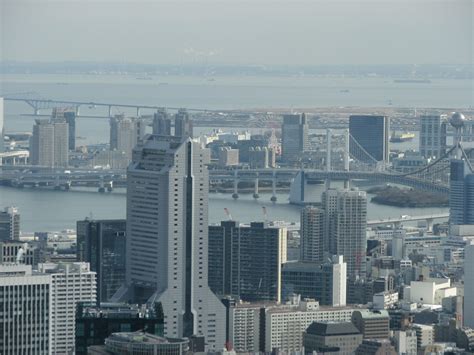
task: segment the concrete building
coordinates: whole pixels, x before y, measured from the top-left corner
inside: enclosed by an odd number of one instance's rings
[[[313,322],[306,330],[303,335],[303,342],[305,353],[318,353],[331,354],[352,355],[360,344],[362,343],[363,337],[357,328],[350,322]]]
[[[39,261],[40,257],[40,252],[37,246],[32,243],[28,243],[17,240],[9,240],[5,241],[0,241],[0,264],[11,263],[17,263],[29,265],[36,266]]]
[[[4,130],[4,101],[3,97],[0,97],[0,153],[4,152],[5,151],[4,140],[5,133]],[[0,158],[0,165],[2,165],[2,162]]]
[[[176,338],[194,335],[204,336],[209,350],[221,349],[225,341],[225,309],[221,302],[208,287],[208,203],[209,179],[206,165],[209,161],[208,151],[192,140],[179,137],[150,135],[134,150],[133,159],[127,171],[127,243],[126,281],[128,287],[120,289],[116,297],[125,300],[132,299],[139,303],[150,301],[162,303],[165,316],[165,336]]]
[[[365,278],[366,274],[366,255],[367,241],[366,236],[367,214],[367,198],[365,192],[355,189],[338,191],[337,195],[335,236],[336,246],[336,254],[344,256],[344,260],[347,264],[347,268],[348,278],[354,279],[355,277]]]
[[[118,331],[122,331],[126,330],[132,332],[140,331],[159,336],[163,336],[163,312],[158,303],[152,307],[141,305],[121,303],[103,303],[99,304],[79,303],[77,308],[76,321],[75,355],[88,355],[87,348],[92,345],[103,345],[106,338]]]
[[[76,147],[76,113],[74,110],[58,108],[54,108],[52,112],[52,118],[57,119],[63,119],[68,125],[68,149],[74,151]]]
[[[311,262],[290,262],[283,264],[282,271],[282,299],[285,300],[292,294],[298,294],[305,298],[312,298],[318,300],[321,305],[332,306],[346,306],[347,276],[347,266],[342,256],[333,256],[332,262],[320,264]]]
[[[76,252],[78,261],[89,262],[91,271],[97,272],[97,298],[99,302],[105,302],[109,301],[119,288],[125,284],[126,244],[126,220],[87,220],[77,222],[77,245]]]
[[[474,224],[474,223],[467,223],[468,219],[472,222],[474,222],[474,218],[468,218],[470,216],[474,216],[474,209],[473,205],[469,205],[468,202],[472,203],[474,200],[474,174],[468,174],[469,169],[465,161],[458,159],[452,159],[450,163],[450,185],[449,196],[450,218],[449,223],[453,225]]]
[[[373,295],[373,308],[376,310],[381,310],[386,309],[394,305],[398,302],[399,298],[398,292],[385,291],[383,292],[377,293]]]
[[[464,281],[464,325],[474,329],[474,269],[474,243],[470,242],[472,243],[465,247]]]
[[[390,150],[389,144],[390,126],[390,121],[388,117],[384,116],[360,115],[351,115],[349,118],[349,132],[353,139],[350,142],[349,148],[352,155],[358,157],[364,161],[371,163],[378,161],[388,163]]]
[[[456,296],[457,292],[457,287],[451,287],[451,283],[449,278],[447,279],[433,278],[423,281],[411,281],[410,286],[406,286],[404,290],[404,299],[411,302],[434,305],[442,305],[442,298]]]
[[[321,195],[321,204],[325,214],[324,229],[324,251],[329,251],[330,254],[336,254],[337,252],[336,228],[337,224],[337,213],[338,189],[326,189]]]
[[[130,118],[123,115],[117,115],[114,117],[110,118],[110,150],[115,151],[123,152],[129,161],[132,157],[132,152],[134,147],[142,140],[145,135],[146,124],[139,118]]]
[[[14,207],[5,207],[4,211],[0,211],[0,241],[13,240],[19,240],[20,234],[20,216],[18,208]]]
[[[223,147],[219,149],[219,159],[218,164],[220,167],[224,167],[233,166],[239,165],[239,150],[237,149],[233,149],[229,147]]]
[[[420,117],[420,127],[419,150],[422,157],[438,159],[446,152],[447,144],[447,115],[424,115]]]
[[[364,339],[363,341],[356,350],[354,354],[357,355],[397,355],[395,348],[391,345],[390,341],[386,339]]]
[[[2,355],[32,354],[37,355],[52,354],[50,345],[51,335],[51,277],[48,275],[32,273],[31,265],[5,264],[0,264],[0,326],[2,330],[0,334],[0,347]]]
[[[389,325],[390,316],[386,310],[375,311],[363,310],[355,310],[352,316],[352,321],[357,328],[363,335],[364,339],[388,339],[390,330]]]
[[[180,109],[175,115],[175,132],[174,132],[176,137],[180,137],[183,139],[189,138],[193,138],[193,122],[189,115],[189,113],[184,109]]]
[[[434,338],[434,330],[433,326],[429,325],[419,324],[413,324],[412,329],[414,329],[416,333],[417,341],[417,349],[420,350],[425,347],[434,343],[435,339]]]
[[[323,210],[312,206],[306,206],[301,211],[300,223],[301,229],[300,236],[301,259],[302,261],[311,262],[323,262],[325,249],[324,248],[324,227],[325,215]]]
[[[275,150],[271,148],[265,147],[250,147],[248,152],[249,164],[250,167],[256,169],[261,169],[272,168],[276,166],[275,161]]]
[[[265,223],[259,222],[253,222],[249,225],[240,225],[234,221],[224,221],[218,226],[209,226],[209,262],[208,266],[209,284],[212,291],[219,295],[231,295],[246,301],[280,301],[281,289],[281,265],[286,262],[286,233],[286,228],[269,226]]]
[[[38,270],[43,273],[51,276],[51,325],[50,329],[51,335],[51,354],[66,354],[74,351],[75,343],[75,325],[76,307],[79,302],[96,302],[96,273],[89,271],[89,263],[64,263],[58,264],[48,263],[38,264]]]
[[[282,134],[282,160],[286,162],[293,162],[299,159],[304,151],[308,150],[309,144],[308,134],[309,130],[309,124],[307,120],[306,114],[289,114],[283,115]]]
[[[50,167],[68,167],[69,151],[69,130],[67,122],[63,119],[36,119],[33,128],[33,134],[30,140],[30,154],[31,164]]]
[[[247,303],[237,302],[228,309],[228,335],[227,339],[237,353],[258,353],[261,348],[260,339],[264,336],[263,331],[261,328],[261,310],[266,307],[260,303]]]
[[[398,330],[394,332],[393,341],[396,350],[398,354],[405,355],[417,355],[417,340],[416,331],[413,329],[409,329],[405,331]]]
[[[169,115],[166,111],[166,109],[162,108],[164,109],[159,110],[155,113],[154,114],[152,127],[152,131],[154,135],[163,135],[170,136],[171,134],[171,119]]]

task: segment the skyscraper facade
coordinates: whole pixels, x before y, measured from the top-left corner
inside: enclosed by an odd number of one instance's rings
[[[351,115],[349,119],[349,132],[353,139],[350,140],[349,149],[352,155],[358,156],[359,159],[364,160],[370,163],[374,160],[378,161],[389,162],[389,145],[390,123],[389,118],[385,116],[359,115]],[[360,148],[363,148],[362,153]]]
[[[76,307],[79,302],[96,302],[96,277],[95,272],[91,272],[88,263],[65,263],[57,264],[53,263],[43,264],[38,264],[38,270],[43,273],[51,276],[51,352],[54,354],[64,354],[73,353],[75,345],[75,323]]]
[[[52,119],[48,120],[44,119],[37,119],[35,124],[33,127],[33,134],[30,141],[31,164],[52,167],[68,167],[69,151],[69,132],[68,125],[64,119]]]
[[[424,115],[420,117],[420,127],[419,150],[422,157],[438,159],[446,152],[447,142],[447,115]]]
[[[0,98],[0,153],[4,152],[5,151],[4,142],[4,134],[5,136],[4,127],[4,100],[1,96]],[[0,166],[2,163],[0,159],[0,161]]]
[[[123,115],[117,115],[110,119],[110,150],[123,152],[129,160],[132,158],[132,152],[134,147],[142,140],[145,135],[145,123],[139,118],[130,118]]]
[[[15,207],[5,207],[4,211],[0,211],[0,241],[11,240],[19,240],[20,234],[20,215],[18,209]]]
[[[336,254],[344,256],[344,260],[347,264],[347,276],[352,279],[358,277],[365,278],[366,274],[366,248],[367,204],[366,192],[354,189],[338,191],[336,217],[336,228],[335,232],[336,242]]]
[[[74,151],[76,146],[76,111],[68,109],[54,108],[52,112],[52,119],[63,119],[68,125],[68,149]]]
[[[153,127],[153,131],[152,131],[154,135],[167,135],[167,136],[171,135],[171,119],[165,109],[161,109],[154,113],[153,124],[152,129]]]
[[[450,223],[454,225],[460,225],[464,224],[465,218],[464,214],[465,208],[465,180],[467,167],[465,162],[460,159],[452,159],[450,163],[450,185],[449,196],[450,218]]]
[[[474,243],[471,242],[471,244],[466,245],[465,250],[464,280],[464,326],[474,328],[474,306],[473,308],[474,300]]]
[[[223,221],[220,226],[209,226],[209,285],[212,291],[221,296],[230,295],[237,297],[245,301],[280,301],[281,289],[281,266],[286,260],[286,228],[272,227],[260,222],[253,222],[249,225],[241,225],[234,221]]]
[[[174,135],[178,137],[182,137],[184,139],[189,137],[193,138],[193,123],[190,117],[188,112],[184,109],[181,109],[176,113],[175,118],[175,133]]]
[[[148,136],[142,144],[134,150],[133,159],[127,171],[127,264],[126,279],[129,293],[124,293],[125,300],[131,298],[138,301],[148,300],[162,303],[165,316],[165,337],[204,336],[209,349],[220,349],[225,341],[225,307],[208,287],[208,173],[206,165],[209,160],[209,154],[200,144],[189,139],[184,140],[180,137]]]
[[[77,260],[90,263],[90,269],[97,273],[97,297],[99,302],[105,302],[109,301],[118,289],[125,284],[126,244],[126,220],[87,220],[77,222]]]
[[[301,256],[301,261],[318,262],[323,262],[325,249],[324,248],[324,225],[325,215],[323,210],[312,206],[307,206],[301,210],[301,236],[300,240]]]
[[[321,196],[321,204],[324,211],[324,250],[329,252],[334,255],[337,253],[336,242],[336,226],[338,191],[335,189],[326,189]]]
[[[50,341],[51,317],[50,313],[51,279],[49,275],[33,273],[30,265],[10,264],[0,264],[0,271],[0,324],[0,348],[2,355],[33,354],[51,354]]]
[[[282,160],[289,162],[297,160],[303,152],[307,150],[309,146],[309,141],[308,137],[309,127],[307,120],[306,114],[287,114],[283,116],[282,133]]]

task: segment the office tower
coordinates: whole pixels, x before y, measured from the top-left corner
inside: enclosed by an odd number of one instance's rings
[[[117,115],[110,119],[110,150],[115,151],[123,152],[129,160],[132,158],[132,153],[133,149],[143,138],[145,134],[146,124],[139,118],[129,118],[122,115]]]
[[[88,263],[77,263],[39,263],[38,270],[43,273],[51,276],[51,352],[54,354],[66,354],[74,351],[75,343],[75,323],[76,307],[79,302],[96,302],[96,273],[90,271]]]
[[[155,307],[149,307],[145,305],[141,305],[121,303],[105,303],[98,305],[95,303],[90,304],[86,303],[79,303],[77,307],[77,311],[75,320],[76,324],[75,351],[75,355],[87,355],[87,347],[94,345],[103,345],[107,337],[116,332],[125,331],[129,331],[133,332],[140,331],[150,334],[163,336],[163,312],[158,303]]]
[[[439,159],[446,151],[447,143],[446,139],[447,135],[447,115],[425,115],[420,117],[420,126],[419,149],[421,156],[428,158]]]
[[[51,277],[48,275],[33,273],[30,265],[2,264],[0,268],[0,319],[0,348],[2,355],[33,354],[51,354],[50,341],[50,325],[51,321],[50,308],[51,286]]]
[[[231,295],[240,298],[245,301],[280,301],[281,289],[281,266],[286,260],[286,228],[272,227],[260,222],[252,222],[250,226],[240,225],[234,221],[223,221],[220,226],[209,226],[209,286],[217,295]]]
[[[19,240],[20,232],[20,215],[18,209],[15,207],[7,207],[1,212],[0,210],[0,241],[11,240]]]
[[[358,157],[360,159],[369,163],[373,163],[374,160],[378,161],[389,162],[389,142],[390,122],[388,117],[384,116],[360,115],[351,115],[349,119],[349,132],[352,137],[349,147],[351,155]]]
[[[133,159],[127,171],[127,249],[126,278],[129,294],[124,294],[125,299],[148,300],[162,303],[165,316],[165,337],[188,337],[192,335],[204,336],[209,349],[221,349],[225,340],[225,308],[208,287],[208,191],[209,179],[206,165],[209,160],[208,151],[192,140],[169,136],[148,136],[140,147],[134,150]]]
[[[347,264],[347,270],[348,278],[353,279],[358,277],[365,278],[366,274],[366,247],[367,203],[366,193],[355,189],[349,190],[342,190],[338,192],[336,212],[336,254],[344,256],[344,260]]]
[[[464,198],[464,224],[474,225],[474,174],[466,174],[465,178],[464,193],[465,191]]]
[[[180,109],[177,114],[176,112],[175,119],[175,136],[180,137],[184,139],[193,137],[193,123],[190,117],[188,112],[184,109]]]
[[[165,109],[161,109],[154,113],[153,123],[152,126],[153,130],[152,131],[154,135],[167,135],[167,136],[171,135],[171,119]]]
[[[39,261],[40,257],[40,252],[38,246],[33,244],[32,242],[28,243],[17,240],[7,240],[5,241],[0,241],[0,264],[11,263],[17,263],[29,265],[36,266]]]
[[[474,307],[472,306],[474,303],[474,243],[471,242],[471,244],[466,245],[465,250],[464,280],[464,326],[474,328]]]
[[[324,223],[324,251],[328,251],[333,255],[337,253],[336,244],[336,230],[337,210],[338,190],[334,189],[326,189],[321,196],[321,204],[324,211],[325,218]]]
[[[308,138],[309,126],[305,112],[302,114],[289,114],[283,115],[282,134],[282,160],[286,162],[294,161],[299,159],[304,151],[308,150],[309,146],[309,140]]]
[[[324,222],[325,216],[324,211],[313,206],[307,206],[301,210],[301,236],[300,240],[301,256],[301,261],[318,262],[322,262],[323,260],[325,250],[324,247]]]
[[[313,298],[319,301],[320,305],[339,306],[346,306],[347,274],[347,265],[343,260],[343,256],[333,256],[332,261],[322,264],[311,262],[288,262],[282,265],[282,300],[286,300],[293,294],[301,295],[302,298]]]
[[[350,322],[313,322],[305,331],[303,335],[303,342],[305,353],[324,353],[353,354],[358,346],[362,343],[362,335],[356,327]]]
[[[363,335],[363,339],[387,339],[390,333],[389,322],[389,313],[385,310],[374,311],[366,310],[355,310],[352,315],[352,322]]]
[[[37,119],[33,128],[33,134],[30,141],[31,164],[52,167],[67,167],[69,155],[69,131],[68,124],[62,119]]]
[[[105,302],[109,301],[118,289],[125,284],[126,242],[126,220],[87,220],[77,222],[77,260],[90,263],[90,269],[97,273],[97,296],[98,302]]]
[[[76,112],[68,109],[58,108],[54,108],[52,112],[52,119],[59,119],[59,120],[63,119],[68,125],[68,149],[74,151],[76,146]]]
[[[467,173],[468,168],[463,160],[459,159],[451,159],[450,166],[450,185],[449,196],[450,218],[450,224],[455,225],[460,225],[465,224],[465,218],[466,200],[467,198],[465,188],[465,180]],[[468,195],[471,197],[471,194]]]
[[[4,127],[4,101],[3,97],[0,97],[0,153],[1,153],[5,151],[4,142],[4,134],[5,136]],[[2,162],[0,158],[0,165],[2,165]]]

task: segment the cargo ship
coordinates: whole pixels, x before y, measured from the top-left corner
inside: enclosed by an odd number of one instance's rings
[[[406,132],[400,134],[396,134],[396,132],[392,132],[392,134],[390,138],[390,142],[395,143],[399,143],[403,142],[410,141],[415,138],[415,134],[414,133]]]

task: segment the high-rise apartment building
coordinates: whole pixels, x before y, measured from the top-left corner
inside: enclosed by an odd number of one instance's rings
[[[323,262],[325,249],[324,251],[324,223],[325,215],[323,210],[312,206],[307,206],[301,210],[301,235],[300,239],[301,257],[301,261],[314,262]]]
[[[347,264],[347,271],[348,277],[352,279],[358,277],[365,278],[366,274],[366,243],[367,207],[367,198],[365,192],[355,189],[338,191],[336,214],[336,227],[335,231],[336,245],[336,254],[344,256],[344,260]]]
[[[174,123],[175,121],[175,136],[180,137],[184,139],[193,137],[193,122],[189,115],[189,113],[184,109],[180,109],[177,114],[176,112]]]
[[[283,115],[282,134],[282,160],[289,162],[297,160],[304,151],[308,150],[309,146],[308,131],[309,133],[309,126],[306,115],[307,114],[289,114]]]
[[[145,135],[146,125],[140,118],[130,118],[123,115],[117,115],[110,119],[110,150],[123,152],[129,160],[132,158],[132,152],[134,147],[142,140]]]
[[[33,273],[30,265],[8,264],[0,264],[0,271],[0,354],[5,355],[30,354],[38,355],[52,354],[50,346],[51,328],[50,322],[51,300],[51,275]]]
[[[361,115],[351,115],[349,119],[349,132],[353,139],[350,140],[349,149],[351,154],[366,162],[371,163],[375,160],[376,161],[388,162],[390,150],[389,146],[390,124],[389,118],[385,116]]]
[[[336,223],[337,211],[338,189],[326,189],[321,196],[321,204],[324,211],[324,244],[324,251],[328,251],[334,255],[337,253],[336,244]]]
[[[19,240],[20,232],[20,215],[18,209],[15,207],[5,207],[4,211],[0,211],[0,241],[11,240]]]
[[[171,119],[169,115],[166,111],[165,109],[162,109],[157,111],[154,115],[152,127],[152,131],[154,135],[164,135],[168,136],[171,135]]]
[[[68,125],[68,149],[74,151],[76,147],[76,111],[70,110],[68,109],[54,108],[52,114],[52,119],[63,119]]]
[[[286,228],[273,227],[261,222],[253,222],[249,225],[241,225],[234,221],[223,221],[219,226],[209,226],[209,262],[208,266],[209,284],[212,291],[219,295],[230,295],[240,298],[245,301],[280,301],[281,289],[281,266],[286,260]]]
[[[90,269],[97,273],[97,296],[98,302],[105,302],[109,301],[118,289],[125,284],[126,244],[126,220],[87,220],[77,222],[77,260],[90,263]]]
[[[420,117],[420,126],[419,149],[421,156],[428,158],[438,159],[446,152],[447,144],[447,115],[424,115]]]
[[[33,134],[30,140],[30,155],[32,164],[51,167],[68,167],[69,151],[69,130],[67,122],[63,119],[37,119],[33,128]]]
[[[66,354],[74,352],[75,342],[75,325],[76,307],[79,302],[96,302],[96,273],[90,271],[88,263],[62,263],[58,264],[52,263],[41,264],[38,264],[38,270],[43,273],[51,276],[51,325],[50,329],[51,333],[51,354]]]
[[[209,182],[207,166],[209,159],[208,151],[190,139],[152,135],[147,137],[141,146],[134,150],[133,159],[127,171],[127,248],[126,279],[128,287],[123,294],[124,300],[133,299],[141,303],[148,300],[162,303],[165,316],[165,337],[188,337],[192,335],[203,336],[209,349],[221,349],[225,341],[225,307],[208,287],[208,186]]]
[[[474,243],[466,245],[465,250],[464,278],[464,312],[463,310],[464,318],[464,326],[474,328],[474,306],[473,308],[474,300]]]

